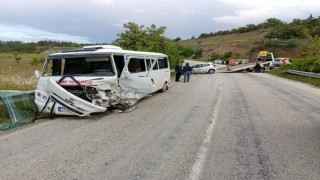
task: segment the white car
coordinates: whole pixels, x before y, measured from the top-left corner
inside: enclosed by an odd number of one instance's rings
[[[273,60],[269,66],[270,69],[272,69],[276,67],[280,67],[278,66],[285,64],[283,65],[290,64],[291,64],[289,60],[291,59],[287,58],[279,57],[280,58],[275,58],[274,61]]]
[[[211,74],[215,73],[216,69],[214,64],[212,63],[200,63],[202,64],[197,64],[192,66],[192,73],[209,73]]]
[[[218,64],[225,64],[225,60],[221,59],[217,59],[213,61],[215,62],[213,63]]]

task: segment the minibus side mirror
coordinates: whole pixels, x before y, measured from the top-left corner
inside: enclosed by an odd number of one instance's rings
[[[37,80],[38,79],[40,78],[40,74],[38,70],[35,70],[34,72],[34,76]]]

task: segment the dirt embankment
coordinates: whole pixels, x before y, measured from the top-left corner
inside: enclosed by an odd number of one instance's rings
[[[256,57],[258,51],[267,49],[260,49],[259,44],[264,38],[268,31],[262,30],[254,31],[245,33],[241,33],[226,35],[217,36],[199,39],[193,39],[181,41],[181,44],[186,47],[189,47],[195,50],[198,49],[203,49],[203,56],[198,60],[207,60],[211,55],[213,53],[223,54],[230,51],[234,54],[239,54],[241,58],[248,58],[248,53],[250,49],[255,49],[253,57]],[[298,58],[308,50],[307,46],[305,42],[301,42],[299,46],[295,48],[272,48],[274,54],[278,57],[283,57]]]

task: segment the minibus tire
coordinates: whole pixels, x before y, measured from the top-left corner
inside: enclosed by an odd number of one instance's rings
[[[168,86],[166,81],[163,85],[163,86],[161,90],[161,92],[166,92],[164,91],[168,90]]]

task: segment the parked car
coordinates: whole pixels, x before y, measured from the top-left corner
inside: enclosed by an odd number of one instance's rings
[[[200,64],[196,64],[192,66],[192,73],[208,73],[212,74],[215,73],[216,69],[214,64],[212,63],[202,63]]]
[[[213,61],[215,62],[213,63],[218,64],[225,64],[225,60],[223,59],[217,59]]]
[[[275,58],[274,61],[272,61],[269,67],[270,69],[274,69],[272,68],[277,67],[283,64],[291,64],[289,60],[291,59],[287,58],[279,57],[280,58]]]

